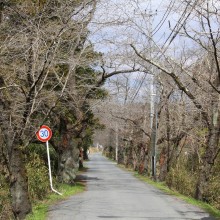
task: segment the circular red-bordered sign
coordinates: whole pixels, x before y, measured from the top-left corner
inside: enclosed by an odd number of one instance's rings
[[[40,140],[42,142],[46,142],[50,140],[52,136],[52,132],[50,128],[48,126],[44,125],[41,126],[41,127],[36,134],[36,135],[39,141]]]

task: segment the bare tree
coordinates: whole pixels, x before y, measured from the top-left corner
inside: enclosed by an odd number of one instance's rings
[[[213,167],[220,150],[219,145],[219,72],[219,20],[218,15],[219,3],[214,0],[205,2],[200,0],[190,1],[167,1],[163,3],[164,8],[155,4],[150,5],[142,1],[135,1],[131,0],[128,8],[118,4],[114,5],[114,2],[108,3],[110,6],[110,10],[115,7],[116,14],[120,11],[120,17],[109,15],[107,20],[103,19],[101,25],[105,24],[108,25],[101,33],[104,40],[109,49],[107,53],[111,56],[106,59],[109,61],[108,67],[128,65],[134,65],[144,72],[150,74],[154,74],[156,79],[159,80],[163,88],[163,93],[159,93],[160,97],[159,110],[159,135],[157,143],[161,146],[161,170],[165,168],[165,174],[171,165],[181,154],[185,143],[189,144],[191,138],[198,138],[195,130],[207,129],[205,153],[196,155],[199,157],[199,175],[195,197],[199,199],[203,199],[206,187],[211,176],[211,171]],[[104,34],[106,29],[110,31],[111,35]],[[204,148],[197,144],[197,148]],[[159,68],[159,73],[154,71]],[[114,113],[119,117],[120,113]],[[196,149],[188,149],[193,152]],[[166,174],[160,177],[165,178]],[[107,2],[103,2],[105,7]],[[197,128],[193,128],[196,124]]]
[[[195,106],[197,110],[201,113],[202,118],[208,129],[207,146],[200,165],[200,173],[197,186],[196,198],[201,199],[203,198],[204,192],[211,175],[211,171],[219,151],[218,143],[219,141],[219,94],[219,60],[218,47],[219,35],[218,37],[219,30],[213,25],[213,21],[218,22],[216,9],[213,5],[195,1],[191,3],[185,1],[181,3],[186,4],[184,14],[186,10],[187,15],[182,23],[176,23],[181,28],[172,30],[175,32],[174,38],[180,34],[184,35],[188,39],[190,43],[196,42],[197,49],[200,53],[199,57],[191,56],[191,63],[187,63],[187,60],[183,59],[179,60],[172,58],[160,47],[156,45],[159,49],[158,53],[160,57],[164,58],[163,64],[154,58],[146,57],[143,53],[138,50],[136,46],[132,45],[131,46],[137,55],[143,60],[153,65],[172,78],[180,90],[183,91]],[[196,21],[198,26],[192,29],[191,25],[192,19]],[[187,51],[183,51],[184,55]],[[203,72],[205,68],[207,72]]]

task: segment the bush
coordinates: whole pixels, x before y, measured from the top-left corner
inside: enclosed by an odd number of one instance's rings
[[[50,189],[49,181],[48,170],[43,160],[41,160],[38,154],[34,153],[31,156],[30,160],[27,164],[26,166],[28,178],[29,195],[30,195],[32,201],[36,200],[40,200],[42,199],[49,193]]]
[[[212,170],[212,176],[207,187],[207,189],[205,193],[205,197],[207,201],[218,209],[220,209],[220,175],[220,153],[216,159],[215,164]]]
[[[207,202],[214,206],[218,209],[220,210],[220,175],[220,153],[216,159],[214,166],[212,169],[211,176],[211,178],[208,183],[204,196]]]
[[[194,196],[195,194],[196,184],[198,177],[197,173],[196,172],[198,169],[198,164],[194,163],[192,167],[192,163],[191,163],[192,159],[188,160],[183,160],[185,159],[181,158],[180,159],[175,166],[176,167],[171,168],[169,173],[167,174],[166,178],[166,182],[169,187],[169,188],[174,189],[183,194],[187,196],[195,197]],[[206,189],[204,193],[204,201],[212,205],[218,209],[220,209],[220,181],[219,183],[220,175],[220,155],[219,155],[213,168],[211,178],[208,183]]]
[[[5,176],[1,174],[0,175],[0,219],[13,219],[13,213],[12,213],[10,197],[9,187],[5,179]]]
[[[205,197],[208,202],[212,205],[216,207],[218,209],[220,209],[220,180],[219,182],[220,177],[219,175],[217,176],[212,177],[207,187],[207,189],[205,193]]]
[[[171,168],[170,172],[167,174],[166,178],[166,182],[170,189],[171,188],[172,188],[176,190],[182,194],[193,197],[194,195],[196,184],[196,175],[189,172],[188,172],[184,166],[180,166],[179,168],[178,166],[175,168]]]

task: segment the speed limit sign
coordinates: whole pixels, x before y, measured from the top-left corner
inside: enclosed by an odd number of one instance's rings
[[[48,126],[44,125],[41,126],[41,127],[36,134],[36,135],[39,141],[40,140],[42,142],[46,142],[50,140],[52,136],[52,132],[50,128]]]
[[[38,139],[42,142],[45,142],[46,144],[47,151],[48,163],[49,177],[51,190],[60,195],[61,195],[63,194],[59,192],[53,188],[52,175],[51,168],[50,155],[49,146],[49,142],[48,142],[51,138],[52,137],[52,133],[51,129],[47,126],[46,125],[42,125],[38,131],[37,131],[36,135]]]

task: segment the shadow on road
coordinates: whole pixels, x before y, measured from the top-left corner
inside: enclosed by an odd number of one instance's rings
[[[74,180],[77,182],[84,182],[91,181],[96,180],[94,181],[100,180],[102,180],[96,177],[90,177],[86,175],[77,175],[76,179]]]
[[[197,214],[198,216],[203,214],[205,212],[203,211],[183,211],[185,212],[178,211],[180,214],[184,216],[185,215],[190,214],[188,213]],[[207,216],[209,217],[201,217],[201,220],[215,220],[215,218],[211,216]]]

